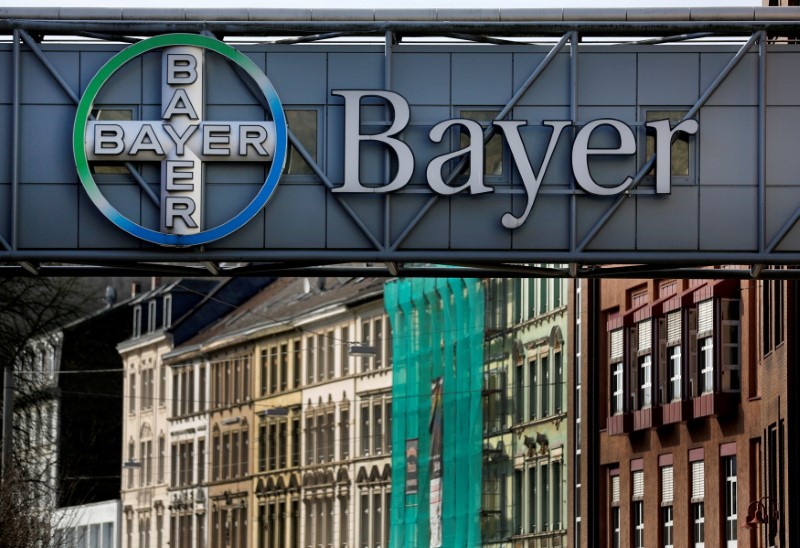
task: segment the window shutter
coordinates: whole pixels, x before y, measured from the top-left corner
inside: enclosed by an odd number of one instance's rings
[[[652,321],[649,319],[638,323],[638,351],[640,352],[650,350],[652,345]]]
[[[698,334],[702,333],[711,332],[713,329],[713,300],[709,299],[710,300],[703,301],[698,304]]]
[[[639,500],[643,499],[644,493],[644,484],[643,471],[639,470],[640,471],[634,471],[632,475],[633,486],[632,495],[633,500]]]
[[[661,468],[662,490],[662,506],[667,506],[672,504],[673,500],[673,466],[665,466]]]
[[[704,499],[704,461],[699,461],[691,462],[692,468],[692,502],[702,502]]]
[[[689,347],[689,379],[690,391],[689,395],[692,397],[698,396],[697,375],[697,309],[691,308],[688,313]]]
[[[681,311],[675,311],[667,314],[667,340],[671,343],[679,343],[681,339]]]
[[[611,500],[612,504],[618,505],[620,501],[620,488],[619,475],[611,477]]]
[[[613,360],[617,359],[621,359],[623,355],[623,329],[618,329],[611,332],[611,351],[610,358]]]

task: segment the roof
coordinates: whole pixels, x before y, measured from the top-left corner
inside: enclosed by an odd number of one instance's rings
[[[239,307],[164,356],[167,361],[209,349],[212,346],[220,346],[249,339],[268,329],[283,331],[302,329],[301,324],[315,315],[341,307],[353,307],[382,297],[384,280],[380,278],[346,277],[320,277],[316,278],[279,278]]]

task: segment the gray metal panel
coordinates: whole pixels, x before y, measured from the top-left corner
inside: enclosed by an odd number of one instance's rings
[[[600,231],[588,247],[588,251],[636,249],[636,205],[635,200],[628,199],[614,216]],[[577,240],[581,240],[602,215],[613,203],[613,199],[584,195],[580,195],[576,198],[577,218]]]
[[[321,185],[279,185],[275,193],[264,208],[264,240],[266,248],[281,249],[325,248],[327,193]]]
[[[721,85],[709,99],[708,105],[756,105],[758,100],[758,58],[757,53],[750,53],[743,58]],[[705,89],[716,77],[732,57],[730,54],[720,53],[702,53],[700,59],[700,88]]]
[[[757,108],[746,107],[707,107],[702,110],[700,117],[701,130],[698,135],[700,143],[698,153],[703,160],[700,164],[700,183],[704,185],[727,184],[753,185],[756,181],[757,159],[756,151],[757,137],[756,126]]]
[[[207,182],[205,186],[205,202],[206,226],[218,226],[234,216],[243,208],[243,204],[249,203],[260,188],[260,184],[239,184],[234,182],[237,178],[231,177],[230,182],[219,184]],[[264,247],[264,211],[262,210],[245,226],[230,236],[209,245],[214,248],[231,249],[258,249]],[[241,169],[246,166],[236,166]]]
[[[328,54],[328,100],[334,104],[342,104],[342,98],[334,96],[331,101],[330,91],[340,89],[384,89],[384,74],[383,70],[384,60],[382,53],[366,51],[362,53],[346,52],[332,52]]]
[[[766,78],[766,100],[768,105],[794,105],[798,102],[797,92],[800,87],[800,56],[795,53],[783,53],[779,51],[775,52],[769,51]]]
[[[548,250],[569,249],[569,224],[564,221],[570,218],[570,203],[568,195],[540,195],[536,199],[528,221],[512,233],[512,248],[516,250],[534,250],[541,249]],[[523,210],[526,203],[526,197],[515,195],[513,199],[513,210],[516,215]]]
[[[511,195],[495,193],[476,196],[455,195],[450,200],[450,211],[451,227],[450,243],[452,248],[459,249],[493,249],[502,250],[511,248],[511,233],[496,221],[506,212],[511,211]]]
[[[409,102],[420,105],[450,105],[450,53],[404,53],[399,51],[393,54],[393,90],[401,95]]]
[[[797,185],[800,181],[800,154],[798,154],[798,143],[800,143],[800,107],[796,106],[768,107],[766,114],[766,185]]]
[[[678,53],[656,54],[639,53],[637,70],[638,86],[638,103],[644,105],[658,105],[693,104],[699,95],[697,66],[700,54],[694,53]]]
[[[103,87],[96,101],[96,105],[111,104],[115,105],[136,104],[141,103],[142,93],[142,61],[140,57],[132,60],[119,70],[107,85]],[[87,52],[81,53],[80,60],[81,65],[80,86],[80,94],[84,92],[88,84],[98,71],[117,52],[111,51]]]
[[[672,189],[672,194],[668,196],[638,196],[636,201],[637,213],[636,233],[637,237],[637,249],[664,250],[698,250],[698,187],[681,187]]]
[[[374,246],[367,238],[352,222],[350,218],[336,201],[334,197],[329,194],[326,198],[326,206],[327,212],[325,230],[327,237],[326,246],[330,249],[355,249],[374,250]],[[383,225],[382,207],[375,207],[376,202],[383,204],[384,196],[356,195],[341,197],[356,213],[369,229],[371,234],[379,240],[383,239],[382,229]]]
[[[11,221],[10,208],[6,207],[0,207],[0,236],[8,242],[11,240]],[[7,184],[0,184],[0,204],[11,204],[11,185]],[[0,251],[5,251],[1,243],[0,245]]]
[[[52,77],[39,60],[35,58],[33,53],[23,51],[21,55],[21,73],[22,103],[27,104],[73,104],[71,99],[61,88],[54,84]],[[61,75],[73,91],[77,92],[79,88],[79,73],[80,57],[77,52],[57,51],[45,51],[48,60],[57,67]]]
[[[757,233],[753,230],[742,230],[742,226],[755,227],[757,222],[757,210],[753,206],[757,201],[757,188],[753,186],[749,187],[718,187],[700,188],[700,208],[699,213],[700,231],[699,247],[704,250],[735,251],[747,251],[754,252],[758,250]],[[731,235],[737,236],[732,239]]]
[[[519,105],[569,105],[569,79],[570,61],[568,53],[563,53],[558,55],[537,79],[520,100]],[[547,52],[539,54],[521,53],[513,55],[514,71],[513,88],[515,92],[527,79],[545,57]]]
[[[91,249],[95,248],[104,249],[135,249],[141,246],[138,242],[121,231],[100,213],[82,190],[79,194],[79,219],[78,244],[83,248]],[[148,203],[143,203],[141,190],[137,186],[118,184],[101,185],[102,192],[124,215],[137,222],[141,222],[141,212],[143,207],[152,206]]]
[[[440,198],[428,213],[404,241],[400,249],[442,250],[449,248],[449,237],[450,233],[449,222],[450,203],[448,199]],[[430,195],[408,194],[401,194],[392,197],[393,214],[391,221],[391,232],[392,240],[396,239],[412,218],[426,203],[430,199]]]
[[[454,105],[504,105],[512,97],[512,58],[508,55],[489,53],[476,53],[472,54],[454,53],[452,57],[452,74],[451,97]]]
[[[21,141],[28,145],[22,147],[20,170],[20,183],[70,183],[74,184],[78,182],[72,151],[69,146],[76,108],[71,105],[50,105],[26,105],[21,108]]]
[[[206,101],[210,104],[256,104],[256,99],[239,77],[229,62],[215,54],[208,54],[206,58],[206,71],[210,74],[215,74],[214,78],[221,82],[225,82],[225,86],[206,84]],[[247,56],[263,69],[265,65],[265,54],[261,53],[246,52]]]
[[[275,88],[282,102],[287,105],[298,104],[307,104],[311,105],[324,104],[329,100],[327,84],[327,55],[323,53],[312,53],[283,51],[267,53],[267,75]],[[297,69],[302,66],[302,70]]]
[[[12,107],[9,105],[0,105],[0,184],[11,182],[11,164],[12,150],[11,145],[13,141],[12,136]],[[1,206],[0,209],[5,209]],[[0,202],[2,204],[7,202]]]
[[[578,84],[578,95],[579,105],[630,105],[636,103],[636,55],[632,53],[584,53],[579,56],[579,66],[580,76]]]
[[[80,188],[74,184],[29,184],[20,186],[20,218],[25,220],[26,230],[19,232],[19,247],[34,249],[69,249],[78,247],[78,201]]]
[[[770,187],[766,189],[766,208],[768,213],[766,217],[766,237],[768,241],[772,240],[789,217],[800,208],[800,194],[795,186],[788,187]],[[781,252],[797,250],[800,246],[800,223],[796,223],[775,251]]]
[[[10,103],[13,99],[13,78],[0,78],[0,103]],[[9,71],[8,72],[10,75],[10,71],[13,61],[13,57],[10,51],[0,51],[0,67],[8,67]]]

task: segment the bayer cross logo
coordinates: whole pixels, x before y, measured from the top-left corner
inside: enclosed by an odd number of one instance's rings
[[[278,97],[267,78],[251,60],[236,50],[214,39],[193,35],[165,35],[145,40],[122,51],[105,65],[89,84],[78,108],[73,138],[73,149],[80,178],[90,197],[103,214],[122,229],[141,239],[161,245],[184,246],[203,244],[225,237],[245,224],[264,206],[274,190],[282,171],[286,155],[287,134],[284,114]],[[90,121],[93,104],[102,86],[114,72],[134,57],[155,49],[161,50],[162,63],[161,119],[136,121]],[[160,231],[140,226],[124,216],[102,195],[89,167],[89,162],[159,162],[161,166]],[[205,55],[209,50],[219,54],[243,70],[263,94],[272,116],[271,121],[205,121],[204,87]],[[271,162],[266,180],[254,199],[233,218],[217,227],[203,227],[203,162],[243,162]]]

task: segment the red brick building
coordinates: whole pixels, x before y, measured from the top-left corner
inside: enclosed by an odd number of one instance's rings
[[[645,547],[796,546],[798,540],[791,523],[797,511],[790,504],[790,487],[797,484],[797,475],[790,465],[796,453],[794,386],[795,340],[795,281],[685,280],[582,280],[570,319],[577,344],[570,369],[571,434],[577,445],[571,456],[571,546]]]

